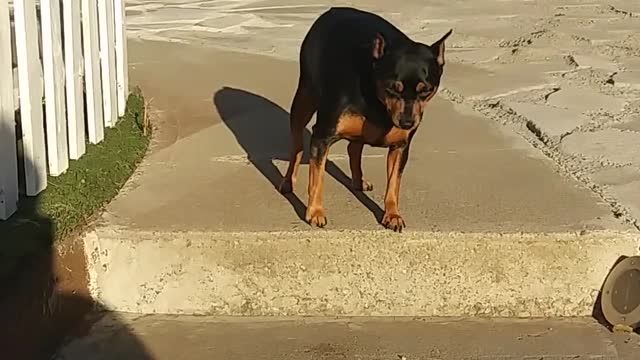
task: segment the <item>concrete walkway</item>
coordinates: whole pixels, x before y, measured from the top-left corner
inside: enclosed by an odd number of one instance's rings
[[[155,140],[150,154],[122,194],[109,205],[98,226],[85,237],[93,295],[109,309],[145,314],[303,316],[466,316],[535,317],[590,316],[607,273],[619,257],[638,254],[640,241],[637,220],[640,216],[640,70],[639,5],[634,1],[589,2],[546,1],[528,2],[483,1],[481,5],[464,1],[406,1],[399,7],[377,0],[358,0],[355,5],[384,14],[418,40],[429,42],[453,26],[442,91],[430,106],[415,141],[402,187],[400,208],[408,225],[406,234],[394,234],[379,226],[385,177],[384,150],[366,148],[363,163],[365,176],[375,184],[373,193],[351,192],[345,143],[331,149],[325,195],[329,224],[326,230],[311,229],[301,219],[306,201],[307,166],[303,165],[295,194],[284,198],[275,189],[286,166],[288,147],[288,111],[297,77],[296,50],[311,20],[330,5],[293,1],[164,1],[168,6],[151,1],[129,1],[131,82],[140,85],[154,108]],[[606,340],[585,341],[584,354],[615,358]],[[461,357],[431,355],[415,350],[414,355],[445,359],[473,356],[497,356],[495,352],[459,353]],[[347,352],[372,359],[397,354],[391,345],[377,355],[369,351]],[[275,352],[266,358],[333,358],[337,356],[290,355]],[[556,346],[550,349],[566,356],[580,352]],[[124,322],[147,330],[149,324],[129,319]],[[523,350],[512,358],[534,355],[533,350]],[[441,332],[452,334],[463,330],[455,327]],[[159,349],[158,359],[173,352]],[[564,340],[577,342],[569,330]],[[362,334],[370,344],[377,336]]]
[[[312,229],[301,219],[306,204],[306,166],[302,167],[299,185],[294,195],[283,197],[274,189],[286,165],[288,149],[288,111],[297,77],[296,50],[307,26],[324,7],[301,4],[179,2],[167,8],[134,1],[129,6],[131,32],[130,53],[132,83],[141,85],[153,105],[156,140],[152,151],[124,192],[108,208],[100,226],[86,237],[94,295],[111,308],[124,311],[223,314],[465,315],[572,316],[589,314],[605,276],[618,257],[638,253],[638,232],[634,224],[639,163],[633,138],[640,92],[634,84],[615,80],[620,74],[633,83],[637,34],[628,31],[639,21],[626,10],[603,5],[539,6],[488,2],[474,11],[462,2],[431,4],[429,17],[419,3],[409,2],[397,13],[374,1],[357,5],[385,14],[419,40],[429,41],[445,28],[455,27],[441,94],[427,109],[426,119],[416,138],[402,186],[400,207],[408,226],[406,235],[391,234],[378,225],[385,182],[384,149],[366,149],[363,162],[364,174],[375,184],[373,193],[351,192],[345,143],[332,147],[325,195],[329,226],[323,231]],[[610,35],[591,46],[572,40],[586,25]],[[415,289],[408,293],[405,285],[388,286],[388,279],[404,279]],[[299,269],[313,269],[309,278],[300,279]],[[480,21],[467,21],[476,16],[493,21],[491,27]],[[358,275],[357,269],[368,269],[371,279]],[[437,291],[427,298],[421,293],[435,286]],[[299,238],[306,239],[316,248],[308,248]]]
[[[477,110],[489,118],[509,127],[532,141],[545,142],[544,152],[610,204],[621,218],[632,222],[640,218],[640,117],[640,35],[635,31],[640,25],[640,5],[634,0],[582,1],[547,0],[542,2],[489,0],[478,4],[460,0],[418,1],[403,1],[400,7],[378,0],[359,0],[348,4],[378,12],[395,23],[417,40],[431,42],[450,28],[456,29],[449,41],[448,57],[451,62],[468,65],[465,69],[450,67],[445,76],[448,96]],[[301,39],[314,17],[329,6],[346,3],[337,1],[310,2],[299,0],[243,0],[227,1],[163,0],[164,5],[154,1],[133,0],[128,2],[130,37],[142,39],[179,42],[200,47],[211,47],[295,61]],[[268,96],[288,110],[289,97],[274,99],[273,88],[257,95]],[[212,59],[196,74],[210,74],[217,59]],[[285,97],[289,94],[283,89],[278,89]],[[255,87],[259,81],[249,83]]]
[[[301,220],[306,200],[306,166],[295,194],[284,198],[274,189],[286,164],[288,144],[288,108],[297,75],[295,62],[180,44],[144,41],[131,43],[133,81],[142,85],[156,109],[157,143],[128,188],[107,208],[102,224],[86,237],[94,295],[111,308],[124,311],[232,315],[277,315],[578,316],[589,315],[604,277],[619,256],[635,254],[639,240],[634,228],[612,215],[612,207],[582,184],[569,177],[525,139],[474,111],[469,105],[438,97],[429,108],[412,150],[401,196],[401,208],[409,227],[404,234],[394,234],[378,225],[385,181],[384,150],[366,149],[363,170],[376,187],[372,193],[350,192],[345,143],[333,147],[325,198],[330,223],[326,230],[312,229]],[[451,62],[447,69],[446,84],[461,83],[480,70]]]
[[[640,350],[637,336],[613,336],[591,320],[407,320],[415,316],[531,318],[591,316],[603,282],[617,258],[639,253],[640,183],[640,4],[635,1],[484,1],[480,3],[457,0],[386,2],[378,0],[360,0],[350,5],[376,11],[400,26],[415,39],[430,42],[453,26],[442,90],[430,106],[414,144],[401,192],[401,210],[409,226],[403,235],[385,231],[379,224],[384,186],[384,150],[366,148],[363,163],[366,176],[375,184],[373,193],[351,192],[345,144],[337,144],[331,151],[325,195],[329,224],[327,230],[310,229],[301,219],[306,201],[307,165],[303,165],[296,194],[283,198],[275,189],[288,159],[288,111],[297,77],[297,52],[302,37],[315,16],[338,1],[266,0],[260,1],[128,0],[130,82],[141,86],[152,103],[155,129],[153,149],[124,191],[110,204],[100,222],[85,237],[92,295],[111,312],[86,335],[60,351],[59,359],[344,359],[557,359],[574,358],[629,359]],[[334,316],[400,316],[410,317],[330,320]],[[228,320],[220,315],[273,316],[273,321],[252,317]],[[324,316],[319,320],[294,318],[300,316]]]
[[[309,229],[301,219],[306,201],[307,167],[302,168],[296,194],[286,199],[274,190],[286,168],[289,148],[289,128],[288,111],[297,80],[297,63],[260,56],[168,43],[132,42],[130,56],[135,62],[132,73],[133,82],[141,84],[159,111],[159,144],[148,158],[142,173],[135,181],[135,188],[128,191],[109,207],[113,224],[149,230],[204,231],[275,231]],[[416,136],[401,193],[401,206],[410,230],[457,232],[552,232],[624,228],[612,215],[610,207],[585,187],[558,172],[553,163],[523,139],[476,113],[468,105],[455,103],[439,97],[427,108],[424,125]],[[374,184],[375,191],[365,194],[349,192],[350,176],[345,141],[331,148],[329,175],[325,193],[330,229],[377,229],[385,186],[386,149],[366,148],[363,163],[364,173]],[[452,63],[447,67],[444,84],[461,83],[478,71],[468,66]]]
[[[172,360],[176,359],[201,360],[227,360],[244,359],[267,360],[316,360],[360,359],[393,360],[529,360],[591,359],[604,360],[636,360],[640,351],[640,336],[620,334],[612,335],[595,323],[582,319],[558,320],[474,320],[452,319],[398,319],[388,318],[331,320],[310,318],[302,319],[267,319],[263,318],[229,319],[196,318],[155,315],[142,317],[129,315],[108,315],[94,326],[94,336],[72,342],[54,359],[59,360]]]

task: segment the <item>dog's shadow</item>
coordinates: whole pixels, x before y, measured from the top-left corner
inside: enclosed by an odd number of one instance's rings
[[[277,104],[259,95],[240,89],[224,87],[214,93],[213,102],[215,107],[223,122],[232,132],[246,153],[250,162],[273,186],[275,192],[283,177],[281,173],[274,163],[274,160],[283,161],[289,161],[290,136],[289,121],[289,113]],[[333,161],[327,161],[326,170],[331,176],[344,186],[366,207],[372,212],[379,224],[383,216],[383,210],[368,196],[362,192],[354,190],[351,185],[351,179]],[[304,221],[305,217],[306,206],[295,193],[283,195],[289,202],[300,219]],[[309,129],[304,130],[304,147],[302,164],[308,164],[308,155],[309,143],[311,135]],[[306,172],[301,170],[297,177],[307,176]]]

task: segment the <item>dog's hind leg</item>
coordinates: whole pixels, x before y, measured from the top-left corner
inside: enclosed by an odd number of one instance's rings
[[[303,140],[305,128],[310,121],[317,108],[317,102],[313,96],[310,84],[309,84],[302,75],[299,80],[297,89],[292,104],[290,114],[290,129],[291,145],[289,163],[287,171],[279,187],[279,191],[283,194],[291,193],[295,186],[299,167],[303,153]]]
[[[347,149],[349,158],[350,166],[352,177],[352,186],[354,190],[361,191],[373,191],[373,186],[370,182],[363,178],[363,174],[361,164],[361,160],[364,144],[356,142],[349,142]]]

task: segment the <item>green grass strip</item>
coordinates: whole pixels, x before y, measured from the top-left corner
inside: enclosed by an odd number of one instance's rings
[[[0,280],[10,275],[22,262],[38,252],[50,250],[54,241],[61,239],[85,225],[89,219],[114,198],[132,174],[146,152],[150,139],[144,133],[145,106],[141,90],[136,88],[128,97],[126,112],[115,127],[105,129],[104,141],[96,145],[88,144],[86,153],[78,161],[71,161],[68,171],[57,177],[48,177],[48,187],[37,197],[21,198],[19,211],[6,221],[0,221]]]

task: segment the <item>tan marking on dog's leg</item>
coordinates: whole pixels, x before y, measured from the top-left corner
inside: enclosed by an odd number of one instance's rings
[[[399,213],[398,207],[398,203],[400,183],[400,170],[402,154],[405,149],[401,148],[390,148],[387,157],[387,187],[385,197],[385,212],[382,223],[386,228],[401,232],[406,225]]]
[[[325,211],[323,205],[323,190],[325,170],[326,163],[329,151],[329,145],[320,147],[316,147],[316,153],[312,150],[310,159],[309,168],[308,204],[305,218],[308,223],[318,227],[324,227],[327,223],[327,219],[325,215]]]

